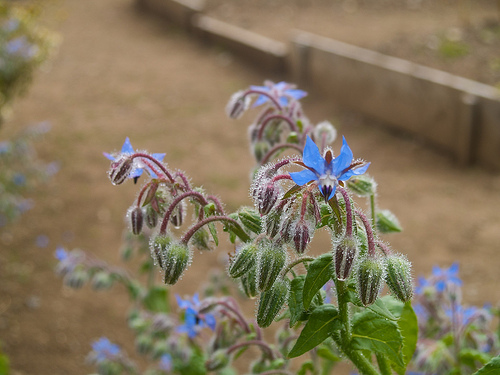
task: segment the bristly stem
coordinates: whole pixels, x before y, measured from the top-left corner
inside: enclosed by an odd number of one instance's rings
[[[339,186],[339,190],[342,195],[344,199],[346,211],[346,236],[352,236],[353,226],[353,222],[352,207],[349,195],[346,190]]]
[[[303,263],[309,262],[315,260],[315,258],[314,257],[306,256],[298,259],[297,259],[288,265],[287,266],[281,273],[282,276],[284,276],[289,272],[297,265]]]
[[[291,131],[296,132],[300,131],[299,130],[296,124],[292,121],[290,117],[283,115],[279,114],[275,114],[267,117],[263,120],[259,128],[259,131],[257,137],[258,140],[261,140],[265,129],[271,122],[272,120],[276,120],[277,119],[285,121],[288,125]]]
[[[149,160],[156,164],[167,178],[169,179],[171,183],[175,182],[171,174],[170,173],[163,164],[153,157],[151,155],[143,153],[136,153],[131,156],[132,160],[133,159],[138,157],[141,158]],[[149,167],[154,170],[149,164],[148,167]]]
[[[202,194],[194,191],[188,191],[176,197],[167,210],[164,216],[160,229],[160,234],[165,234],[168,223],[171,215],[177,205],[184,199],[188,197],[195,197],[204,207],[208,203],[205,198]]]
[[[275,359],[275,355],[273,351],[268,345],[267,343],[261,340],[249,340],[249,341],[238,343],[231,346],[227,351],[228,355],[237,350],[243,347],[255,345],[255,346],[259,346],[262,351],[266,354],[267,354],[270,359],[273,360]]]
[[[371,223],[364,213],[358,210],[356,210],[356,214],[360,217],[361,221],[362,221],[366,231],[368,246],[368,255],[373,257],[376,253],[375,244],[375,239]]]
[[[245,237],[241,238],[241,236],[239,236],[242,241],[246,242],[250,241],[250,237],[244,232],[239,223],[235,220],[227,216],[210,216],[197,223],[190,228],[184,235],[181,240],[181,244],[187,244],[196,231],[203,227],[205,225],[211,222],[217,221],[224,222],[228,222],[240,228],[242,233],[245,233]]]
[[[296,150],[302,154],[303,149],[298,145],[297,144],[287,143],[281,143],[283,144],[278,144],[271,148],[265,155],[262,159],[260,163],[262,165],[266,164],[269,160],[273,154],[282,149],[290,148]]]
[[[268,93],[264,91],[249,89],[242,95],[242,98],[250,94],[256,94],[265,96],[269,98],[273,103],[276,108],[280,111],[284,110],[283,109],[279,102],[271,95]]]

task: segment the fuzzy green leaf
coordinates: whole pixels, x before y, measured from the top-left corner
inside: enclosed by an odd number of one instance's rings
[[[312,312],[305,326],[295,344],[289,354],[289,358],[293,358],[301,355],[314,348],[328,338],[335,331],[341,329],[341,323],[338,317],[338,311],[334,305],[327,304],[318,307]]]
[[[318,291],[322,288],[324,284],[330,280],[332,273],[332,263],[333,261],[332,256],[329,252],[320,256],[313,261],[309,263],[308,269],[303,289],[303,305],[305,309],[308,309],[310,305],[312,300]]]
[[[396,323],[385,318],[369,310],[364,311],[354,315],[353,319],[352,336],[352,345],[353,349],[362,350],[367,350],[387,356],[390,361],[395,363],[400,366],[404,366],[403,356],[402,351],[403,339]]]
[[[477,371],[474,375],[496,375],[500,373],[500,356],[496,356],[498,357],[495,357],[487,363],[484,367]]]

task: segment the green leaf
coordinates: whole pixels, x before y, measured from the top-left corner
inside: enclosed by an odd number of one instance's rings
[[[460,362],[468,366],[473,370],[477,369],[479,363],[483,366],[491,360],[491,356],[481,351],[475,349],[467,348],[463,348],[459,354]]]
[[[303,302],[303,288],[305,280],[305,275],[301,275],[291,280],[291,286],[288,303],[290,314],[290,327],[293,327],[300,319],[304,311]]]
[[[500,373],[500,356],[496,356],[498,357],[495,357],[487,363],[484,367],[477,371],[474,375],[496,375]]]
[[[262,232],[262,222],[260,214],[254,209],[249,207],[242,207],[238,213],[238,216],[240,221],[246,229],[254,233],[259,234]]]
[[[400,366],[393,362],[393,369],[400,375],[404,375],[406,372],[406,367],[412,358],[416,348],[418,337],[418,324],[417,317],[411,305],[411,302],[404,303],[391,296],[386,296],[381,298],[388,307],[398,319],[397,324],[403,339],[403,347],[402,349],[404,366]]]
[[[214,223],[213,222],[209,222],[211,223],[208,223],[208,227],[213,239],[216,246],[220,245],[219,244],[219,242],[216,227]]]
[[[332,273],[332,256],[329,252],[320,256],[313,261],[309,263],[306,277],[303,289],[303,305],[305,309],[308,309],[311,302],[313,298],[316,294],[323,286],[326,282],[330,280]]]
[[[315,373],[314,368],[314,364],[311,362],[313,361],[307,361],[303,362],[300,368],[297,373],[297,375],[306,375],[309,371],[312,375],[313,374]]]
[[[143,289],[140,283],[135,280],[133,280],[128,283],[127,284],[126,286],[129,293],[130,298],[134,301],[141,295]]]
[[[8,375],[9,373],[9,360],[7,356],[3,354],[0,353],[0,375]]]
[[[327,304],[318,307],[312,312],[305,326],[295,344],[289,354],[289,358],[293,358],[301,355],[314,348],[328,338],[335,331],[341,329],[341,323],[338,317],[338,311],[334,305]]]
[[[383,298],[379,298],[371,305],[367,306],[367,308],[379,315],[383,317],[393,321],[397,321],[398,319],[399,318],[395,317],[387,307],[385,303]]]
[[[223,230],[229,233],[231,242],[234,243],[236,237],[241,238],[239,239],[243,242],[247,242],[251,241],[251,239],[247,233],[238,225],[228,222],[224,222]],[[238,220],[238,215],[237,213],[233,213],[227,216],[235,220]]]
[[[402,350],[403,339],[396,323],[385,318],[369,310],[364,311],[354,315],[353,319],[352,336],[352,348],[358,350],[367,350],[387,356],[389,360],[400,366],[404,366]]]
[[[146,309],[153,312],[161,312],[168,313],[170,309],[169,310],[168,297],[168,291],[166,287],[162,286],[154,286],[148,290],[148,292],[143,300],[143,303]]]
[[[402,228],[397,218],[391,211],[387,210],[383,210],[376,213],[376,226],[379,232],[384,233],[388,233],[401,232]]]

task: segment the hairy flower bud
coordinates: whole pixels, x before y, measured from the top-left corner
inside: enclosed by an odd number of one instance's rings
[[[181,202],[180,204],[176,205],[170,217],[170,221],[174,226],[176,228],[180,228],[182,225],[185,214],[185,208],[183,203]]]
[[[93,275],[91,283],[92,288],[96,290],[102,290],[109,289],[113,284],[113,278],[108,272],[104,271],[100,271]]]
[[[278,278],[271,288],[261,293],[257,314],[257,322],[260,327],[264,328],[269,326],[282,308],[287,299],[290,287],[290,283],[289,279],[285,277],[286,278]]]
[[[302,220],[300,220],[293,229],[293,234],[292,238],[295,250],[300,255],[304,253],[308,245],[311,240],[310,230],[307,224]]]
[[[248,95],[244,96],[242,91],[238,91],[232,95],[226,107],[226,113],[229,117],[233,119],[237,119],[241,117],[244,112],[248,109],[251,99]]]
[[[261,291],[269,290],[272,286],[286,263],[287,255],[285,247],[274,243],[268,240],[262,240],[259,244],[259,253],[257,265],[257,271],[258,289]]]
[[[240,282],[241,288],[245,294],[248,298],[254,298],[258,295],[257,282],[257,272],[255,267],[253,267],[240,277]]]
[[[413,295],[412,279],[411,274],[411,264],[405,256],[401,254],[391,254],[386,259],[386,264],[387,272],[385,276],[385,280],[391,291],[394,296],[403,302],[410,301]]]
[[[209,234],[208,231],[203,228],[201,228],[194,233],[190,240],[190,245],[191,245],[196,249],[200,251],[212,251],[214,248],[213,243]]]
[[[287,201],[281,200],[264,218],[264,228],[267,235],[272,240],[279,232],[281,228],[281,223],[283,212],[283,210],[286,205]]]
[[[135,235],[139,235],[142,231],[142,230],[144,219],[143,211],[141,207],[134,206],[130,208],[129,212],[130,226],[133,234]]]
[[[248,207],[244,207],[239,210],[238,215],[239,218],[244,227],[253,233],[260,234],[262,230],[262,225],[261,218],[258,212],[257,212],[252,208]]]
[[[375,302],[378,297],[384,279],[385,269],[385,265],[383,259],[376,257],[372,257],[368,256],[361,260],[359,263],[357,271],[357,287],[358,295],[362,303],[367,306]]]
[[[342,280],[348,279],[351,273],[358,252],[357,249],[357,244],[355,238],[352,236],[345,236],[336,247],[334,252],[333,257],[335,268],[335,272],[337,279]]]
[[[187,246],[180,244],[174,243],[169,246],[163,256],[163,260],[164,280],[165,284],[169,284],[172,285],[176,283],[189,264],[191,259],[191,254]]]
[[[164,265],[164,256],[167,252],[169,247],[172,242],[171,237],[165,234],[161,236],[161,234],[154,237],[151,237],[150,244],[149,243],[151,256],[154,260],[154,264],[160,266],[162,269]]]
[[[377,184],[373,178],[367,175],[360,175],[350,178],[347,182],[347,188],[357,195],[361,197],[368,197],[376,193]]]
[[[128,155],[123,155],[115,161],[111,163],[111,167],[108,173],[108,175],[113,185],[117,185],[121,184],[126,180],[130,173],[133,169],[133,159]]]
[[[258,209],[261,215],[267,215],[274,206],[281,195],[282,191],[280,187],[275,183],[268,181],[259,187],[257,194],[256,201]]]
[[[252,243],[247,243],[249,244],[244,244],[230,260],[230,264],[228,270],[229,275],[234,278],[237,278],[242,276],[250,270],[256,264],[258,253],[258,249],[256,245]]]
[[[63,280],[65,285],[75,289],[78,289],[82,287],[88,279],[88,275],[86,271],[82,269],[78,268],[76,268],[76,269],[69,273],[65,275],[64,279]]]
[[[142,334],[137,336],[135,341],[135,345],[137,352],[143,355],[147,354],[152,350],[153,346],[153,341],[150,335],[148,334]]]
[[[337,137],[337,131],[335,127],[328,121],[322,121],[315,126],[313,133],[315,140],[319,141],[320,144],[324,139],[326,145],[333,143]]]
[[[205,368],[209,371],[217,371],[222,369],[226,367],[229,363],[231,356],[227,354],[227,350],[225,349],[219,349],[212,353],[208,359],[205,363]]]
[[[149,204],[146,208],[145,217],[144,217],[146,225],[151,229],[155,228],[158,222],[158,214],[156,210],[150,205]]]

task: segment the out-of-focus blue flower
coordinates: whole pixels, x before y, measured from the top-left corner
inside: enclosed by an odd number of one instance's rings
[[[119,346],[113,343],[106,337],[102,337],[96,341],[92,344],[93,354],[92,356],[98,364],[99,363],[108,360],[112,361],[113,360],[120,356],[121,352]]]
[[[60,247],[58,247],[55,252],[54,255],[56,258],[57,259],[62,262],[68,258],[68,254],[66,250],[64,248]]]
[[[307,95],[307,92],[295,88],[295,85],[284,82],[280,82],[276,84],[270,81],[266,81],[264,86],[250,86],[251,89],[254,90],[265,92],[274,97],[283,107],[289,104],[290,99],[299,100]],[[267,95],[259,95],[253,105],[254,107],[259,106],[267,102],[271,101]]]
[[[458,325],[462,327],[468,325],[479,311],[478,307],[472,306],[468,307],[464,307],[461,305],[455,305],[454,309],[448,307],[445,311],[446,316],[451,320],[457,322]]]
[[[122,147],[121,151],[119,155],[125,155],[123,154],[130,155],[135,153],[135,152],[128,137],[127,137]],[[141,176],[143,172],[143,168],[136,168],[130,173],[129,178],[133,178],[136,179]],[[155,153],[150,156],[161,162],[162,162],[166,154],[164,153]],[[103,155],[110,160],[114,161],[118,158],[113,155],[105,152],[104,151]],[[156,174],[152,171],[148,169],[150,174],[152,178],[157,178]]]
[[[5,50],[8,54],[22,57],[27,60],[34,57],[38,51],[38,47],[30,43],[25,36],[21,36],[13,39],[6,43]]]
[[[172,359],[171,355],[167,353],[167,354],[162,355],[159,362],[159,369],[164,371],[166,372],[170,372],[172,369]]]
[[[197,292],[191,300],[184,300],[177,295],[176,294],[177,303],[181,309],[185,310],[184,320],[184,324],[177,327],[177,331],[181,333],[187,333],[190,338],[194,338],[198,334],[199,330],[208,326],[211,330],[215,330],[216,323],[216,319],[212,314],[199,312],[200,306],[199,298]]]
[[[24,186],[26,183],[26,177],[24,174],[20,173],[15,173],[12,179],[12,180],[15,185],[20,186]]]
[[[447,284],[453,284],[459,287],[463,286],[462,285],[462,280],[458,277],[459,267],[459,263],[454,263],[447,269],[441,268],[437,266],[434,266],[432,272],[433,277],[437,279],[435,286],[438,292],[443,292]]]
[[[6,154],[10,151],[12,147],[11,148],[11,143],[7,141],[4,141],[0,142],[0,155],[5,154]]]
[[[343,143],[340,154],[334,158],[330,151],[327,150],[326,159],[322,157],[318,148],[308,135],[303,154],[303,163],[297,163],[308,169],[298,172],[291,172],[290,175],[292,179],[296,184],[301,186],[314,181],[317,184],[322,195],[328,200],[332,198],[340,181],[346,181],[353,176],[365,173],[371,163],[364,163],[352,164],[353,158],[353,154],[343,136]]]
[[[9,18],[2,26],[2,28],[5,32],[10,33],[15,31],[19,26],[19,20],[14,18]]]

